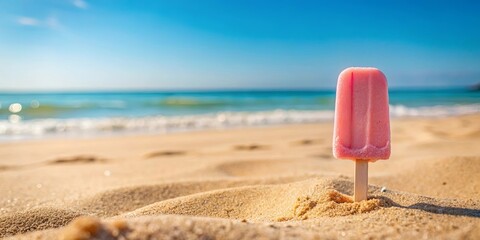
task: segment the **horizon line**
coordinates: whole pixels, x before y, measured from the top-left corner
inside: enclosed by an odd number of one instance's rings
[[[39,94],[64,93],[115,93],[165,93],[184,92],[182,93],[197,92],[199,93],[204,92],[335,92],[336,88],[208,88],[188,89],[184,88],[152,89],[114,89],[110,89],[40,89],[42,90],[34,89],[19,90],[11,89],[4,90],[0,89],[0,94],[30,94],[28,93]],[[403,86],[404,87],[389,87],[389,91],[416,90],[416,91],[423,90],[471,90],[472,86],[411,86],[407,87]]]

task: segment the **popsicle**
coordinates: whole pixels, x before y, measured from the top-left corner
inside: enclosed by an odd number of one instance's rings
[[[368,162],[374,162],[381,159],[388,159],[390,156],[390,135],[389,116],[388,93],[386,77],[381,71],[375,68],[365,67],[352,67],[346,69],[341,72],[338,78],[335,109],[335,114],[333,144],[333,153],[336,158],[343,159],[350,159],[355,161],[355,170],[354,197],[355,201],[359,201],[367,199],[368,180]]]

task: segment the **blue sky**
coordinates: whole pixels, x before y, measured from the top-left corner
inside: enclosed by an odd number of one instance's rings
[[[51,0],[0,0],[0,90],[97,90],[212,89],[238,89],[265,88],[288,89],[334,88],[338,73],[344,68],[351,66],[375,66],[384,71],[391,87],[426,87],[465,86],[480,82],[480,2],[470,1],[260,1],[256,0],[232,1],[199,1]]]

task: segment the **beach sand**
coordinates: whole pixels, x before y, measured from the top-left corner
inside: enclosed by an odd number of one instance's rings
[[[480,239],[480,115],[424,119],[396,119],[392,121],[392,155],[390,160],[382,160],[369,164],[369,201],[351,202],[354,162],[334,159],[332,155],[332,124],[328,123],[276,126],[257,128],[201,131],[159,135],[106,137],[87,139],[54,139],[0,144],[0,237],[21,239],[280,239]]]

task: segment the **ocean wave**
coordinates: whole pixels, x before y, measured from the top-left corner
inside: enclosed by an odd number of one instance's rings
[[[254,98],[232,99],[222,99],[216,98],[212,99],[193,97],[169,97],[160,100],[148,102],[144,105],[151,107],[176,108],[196,108],[200,109],[217,108],[231,108],[244,107],[246,108],[254,106],[286,106],[291,105],[293,106],[301,104],[310,105],[311,107],[326,106],[334,106],[334,98],[328,97],[320,97],[311,99],[302,97],[285,99],[279,98]]]
[[[480,111],[480,104],[460,104],[456,105],[452,105],[448,106],[441,105],[435,106],[411,107],[407,107],[403,105],[390,105],[390,116],[393,117],[436,117],[449,116],[470,114],[479,113]]]
[[[146,105],[153,106],[163,107],[180,108],[199,108],[212,107],[223,106],[228,104],[229,103],[225,101],[215,100],[202,100],[194,98],[178,97],[170,97],[172,98],[167,98],[162,100],[149,103]]]
[[[0,121],[0,136],[14,135],[19,136],[38,136],[63,133],[72,134],[78,134],[118,132],[164,132],[233,127],[268,125],[290,123],[299,123],[316,122],[333,118],[333,111],[294,111],[276,110],[265,112],[225,112],[214,114],[195,115],[183,116],[157,116],[130,118],[87,118],[65,119],[38,119],[14,122],[8,121]]]
[[[223,112],[212,114],[177,116],[154,116],[129,118],[125,117],[115,118],[84,118],[62,119],[39,119],[20,121],[10,121],[6,120],[0,121],[0,137],[4,140],[14,137],[19,138],[27,138],[60,135],[69,135],[78,136],[117,133],[162,133],[180,131],[198,130],[207,129],[221,129],[239,127],[259,126],[285,124],[300,123],[313,123],[332,120],[334,115],[334,110],[301,110],[275,110],[273,111],[251,112]],[[390,114],[393,118],[402,117],[434,117],[480,113],[480,104],[470,104],[472,105],[438,106],[411,108],[400,105],[390,106]]]

